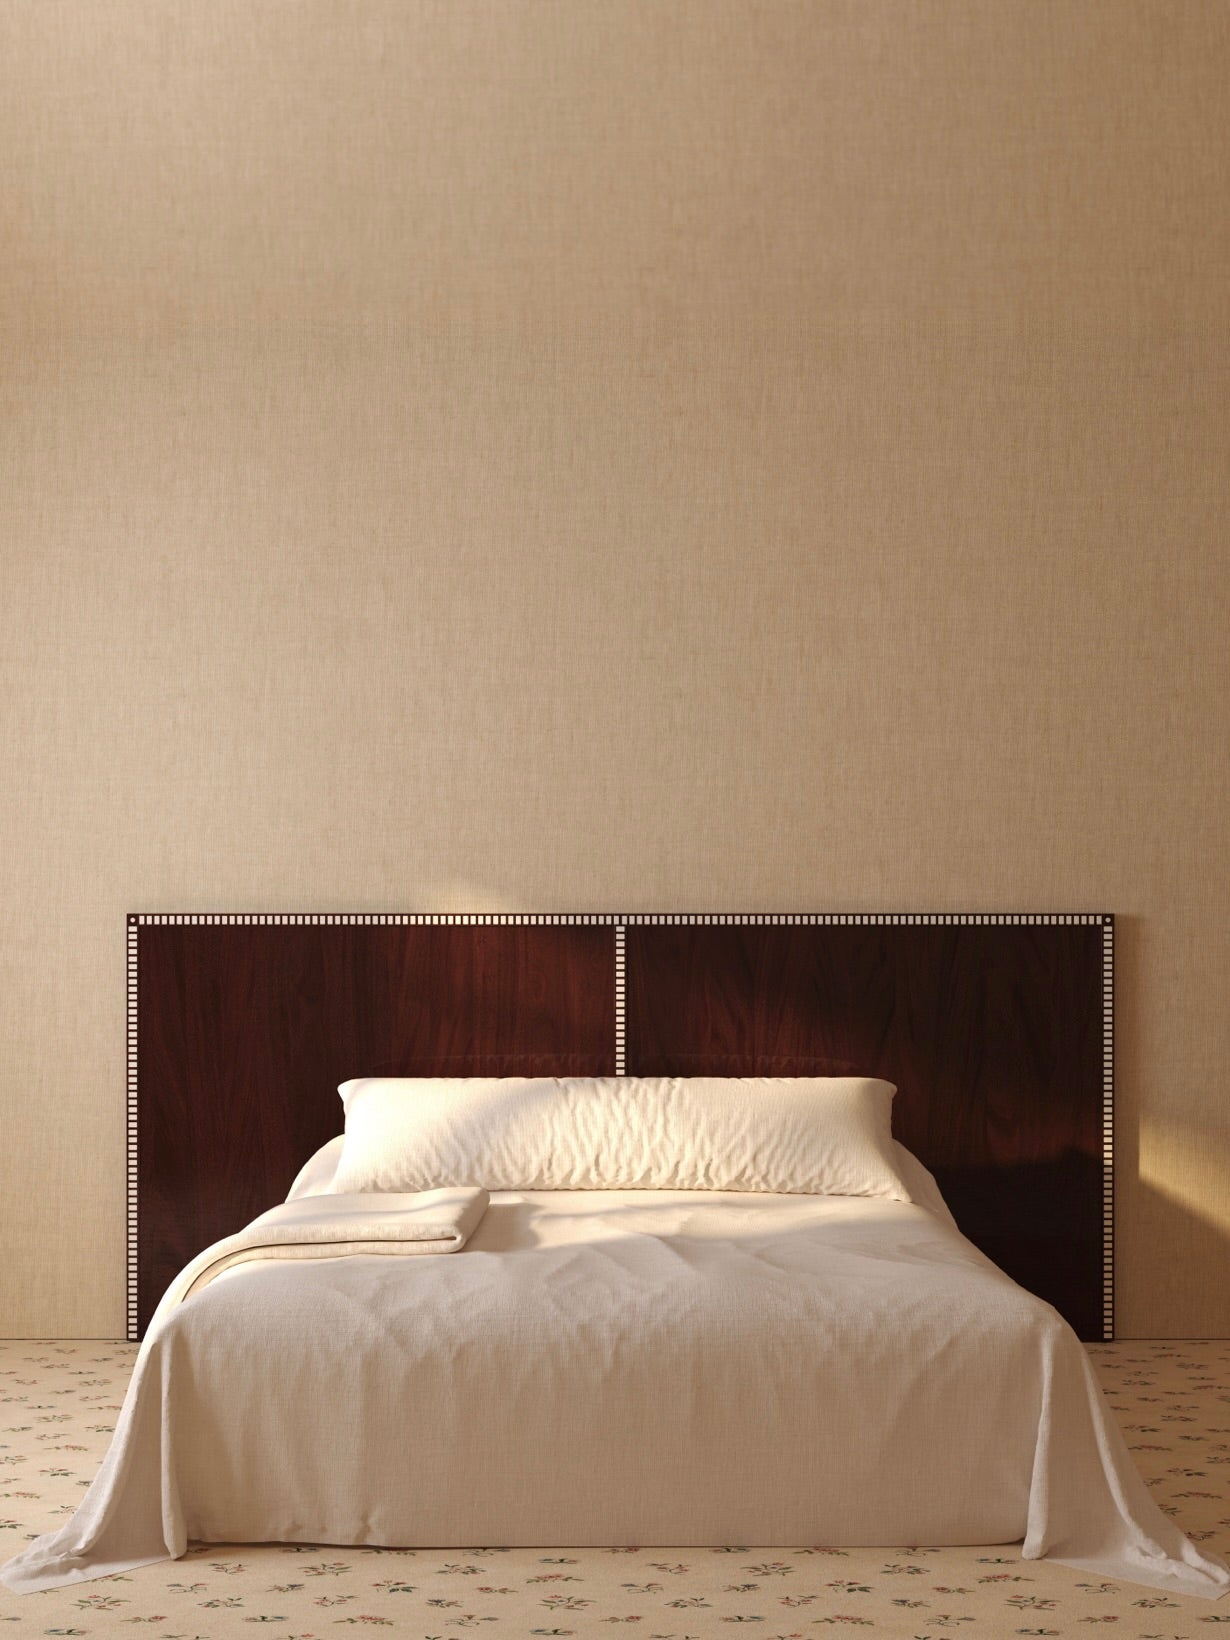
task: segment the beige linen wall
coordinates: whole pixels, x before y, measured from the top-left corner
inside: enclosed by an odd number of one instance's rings
[[[932,4],[774,0],[207,0],[0,0],[0,506],[3,768],[0,790],[0,1082],[4,1111],[0,1332],[116,1335],[123,1326],[123,914],[130,909],[1111,908],[1122,915],[1120,1318],[1127,1335],[1230,1333],[1230,1184],[1226,703],[1230,10],[1221,0],[948,0]]]

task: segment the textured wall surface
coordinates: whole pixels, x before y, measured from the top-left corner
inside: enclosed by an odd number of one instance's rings
[[[118,1335],[123,1325],[123,916],[129,909],[1112,909],[1121,915],[1119,1316],[1124,1334],[1230,1334],[1230,1198],[1227,547],[1230,10],[1219,0],[759,0],[301,0],[0,2],[0,1046],[0,1333]]]

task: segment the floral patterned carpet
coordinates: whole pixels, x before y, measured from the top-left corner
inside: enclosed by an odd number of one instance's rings
[[[1230,1597],[1215,1604],[1102,1581],[1069,1569],[1020,1559],[1016,1549],[861,1549],[379,1550],[313,1546],[196,1546],[183,1558],[124,1576],[21,1597],[0,1588],[0,1637],[142,1634],[153,1640],[226,1640],[262,1625],[288,1640],[322,1640],[357,1628],[388,1629],[411,1640],[448,1640],[475,1630],[500,1640],[550,1636],[589,1640],[622,1632],[652,1640],[710,1640],[743,1625],[761,1640],[795,1640],[849,1630],[908,1640],[1084,1635],[1104,1630],[1128,1640],[1200,1640],[1230,1626]],[[107,1342],[0,1343],[0,1557],[6,1558],[71,1512],[107,1447],[136,1348]],[[1132,1342],[1089,1347],[1137,1461],[1163,1507],[1196,1539],[1225,1554],[1230,1548],[1230,1342]]]

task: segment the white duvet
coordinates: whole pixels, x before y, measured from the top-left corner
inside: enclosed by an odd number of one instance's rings
[[[942,1209],[888,1200],[662,1191],[495,1193],[463,1251],[444,1256],[250,1257],[162,1308],[143,1345],[107,1461],[72,1520],[34,1543],[2,1572],[10,1589],[39,1589],[183,1554],[189,1539],[429,1546],[1023,1544],[1023,1552],[1176,1593],[1217,1597],[1230,1583],[1224,1564],[1195,1548],[1152,1502],[1105,1407],[1082,1346],[1056,1312],[1012,1283],[956,1232]],[[333,1242],[345,1198],[327,1200]]]

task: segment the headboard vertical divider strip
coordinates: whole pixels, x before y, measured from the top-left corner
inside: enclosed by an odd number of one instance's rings
[[[626,1073],[626,924],[617,922],[614,931],[615,982],[615,1074],[621,1076]]]

